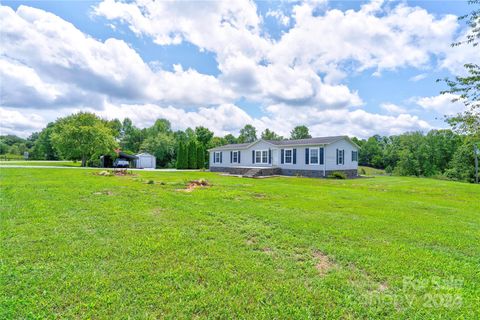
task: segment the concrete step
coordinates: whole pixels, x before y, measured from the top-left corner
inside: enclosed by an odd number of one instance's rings
[[[247,177],[252,178],[256,177],[260,175],[262,171],[262,169],[254,168],[250,169],[243,175],[243,177]]]

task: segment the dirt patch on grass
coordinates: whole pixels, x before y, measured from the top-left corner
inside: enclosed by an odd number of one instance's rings
[[[186,192],[191,192],[196,189],[199,188],[203,188],[212,186],[207,180],[203,179],[198,179],[200,180],[192,180],[188,182],[184,189],[178,189],[175,191]]]
[[[315,251],[314,253],[314,257],[316,261],[315,267],[321,276],[323,276],[336,266],[335,265],[327,255],[319,251]]]
[[[273,250],[271,248],[267,247],[263,248],[262,247],[261,251],[267,254],[272,254],[273,252]]]
[[[103,176],[136,176],[132,172],[127,170],[128,169],[124,169],[120,170],[105,170],[98,172],[94,172],[94,175]]]
[[[93,195],[108,195],[110,196],[115,194],[111,191],[109,190],[106,190],[102,191],[94,192]]]
[[[161,215],[165,210],[163,208],[157,207],[158,208],[154,208],[152,211],[152,214],[155,215]]]

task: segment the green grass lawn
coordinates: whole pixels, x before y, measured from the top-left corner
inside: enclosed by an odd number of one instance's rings
[[[37,318],[151,319],[158,318],[410,318],[480,318],[480,186],[429,179],[390,177],[343,180],[292,178],[247,179],[202,172],[137,172],[132,176],[97,176],[95,170],[35,169],[1,168],[0,257],[0,319]],[[189,179],[207,178],[214,186],[186,192],[181,191]]]
[[[362,168],[365,172],[365,174],[363,175],[369,176],[384,175],[386,174],[385,170],[371,167],[363,166],[359,166],[358,169],[359,173],[362,174]]]
[[[27,160],[29,161],[23,160],[12,160],[10,161],[0,161],[0,167],[1,165],[30,166],[52,166],[73,167],[80,167],[81,163],[82,162],[76,161],[78,162],[68,161],[43,161]]]

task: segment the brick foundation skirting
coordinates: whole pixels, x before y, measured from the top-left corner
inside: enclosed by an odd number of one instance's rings
[[[262,175],[274,175],[297,176],[310,177],[323,178],[323,170],[307,170],[293,169],[271,168],[262,169]],[[239,175],[243,175],[252,168],[236,167],[210,167],[210,172],[226,172],[232,174]],[[358,176],[358,172],[355,168],[351,170],[326,170],[326,177],[327,177],[334,172],[343,172],[349,178],[353,178]]]

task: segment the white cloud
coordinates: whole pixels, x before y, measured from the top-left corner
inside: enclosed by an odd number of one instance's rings
[[[2,99],[2,104],[14,107],[30,107],[101,106],[103,100],[108,99],[123,101],[142,101],[172,103],[182,106],[193,104],[214,104],[223,103],[234,98],[235,94],[223,85],[213,76],[199,73],[195,70],[178,68],[172,72],[161,69],[155,72],[145,63],[138,53],[122,40],[110,38],[102,42],[85,35],[71,24],[55,15],[42,10],[24,6],[19,6],[16,12],[3,5],[0,10],[2,37],[2,45],[0,49],[0,68],[2,79],[7,84]]]
[[[340,133],[360,137],[367,137],[377,134],[387,135],[398,134],[406,131],[423,130],[431,129],[431,125],[415,116],[408,114],[401,114],[396,116],[371,113],[361,109],[351,110],[346,109],[336,110],[319,110],[315,108],[307,107],[298,108],[282,105],[273,105],[268,107],[269,117],[263,117],[259,119],[263,125],[272,129],[284,135],[288,135],[289,131],[296,125],[307,125],[314,136],[319,136],[334,135]]]
[[[285,105],[271,105],[266,108],[267,115],[258,117],[252,117],[239,107],[232,104],[225,104],[214,107],[203,107],[193,111],[188,111],[170,106],[164,107],[152,104],[142,105],[107,105],[104,110],[96,113],[108,119],[129,117],[136,124],[142,127],[151,126],[157,118],[164,118],[170,121],[175,129],[185,129],[189,127],[204,126],[209,128],[221,136],[229,133],[238,134],[240,129],[247,124],[253,124],[257,129],[257,134],[267,128],[285,136],[289,136],[291,130],[298,125],[307,125],[310,129],[311,133],[316,136],[335,135],[339,133],[360,137],[366,137],[376,134],[383,134],[387,135],[398,134],[406,131],[427,130],[432,128],[428,123],[415,116],[404,114],[393,116],[370,113],[360,109],[354,110],[343,109],[339,110],[321,110],[311,107],[293,107]]]
[[[425,109],[425,110],[432,111],[436,112],[442,115],[452,115],[456,114],[465,110],[465,105],[460,101],[452,102],[452,100],[458,98],[458,96],[453,94],[448,93],[446,94],[428,97],[421,97],[414,99],[418,105]]]
[[[222,54],[231,54],[239,51],[252,57],[259,51],[265,50],[270,40],[263,38],[260,34],[260,26],[262,19],[257,13],[256,5],[251,1],[246,0],[234,1],[197,1],[187,2],[183,1],[175,2],[139,0],[128,3],[111,0],[105,0],[93,9],[95,13],[110,20],[118,20],[127,23],[130,29],[138,35],[147,35],[153,38],[154,43],[161,45],[179,44],[184,41],[190,42],[200,48]]]
[[[23,113],[16,110],[0,107],[0,135],[5,135],[10,134],[19,136],[23,137],[27,137],[31,132],[38,131],[42,129],[46,123],[44,118],[37,114],[31,113]]]
[[[105,117],[131,117],[139,126],[147,126],[159,117],[168,119],[179,128],[201,125],[211,128],[218,134],[235,133],[246,123],[253,123],[260,131],[268,127],[286,136],[294,125],[307,124],[315,135],[346,133],[364,137],[375,133],[394,134],[409,130],[428,129],[430,125],[396,104],[385,104],[380,107],[391,115],[381,115],[357,108],[364,105],[359,93],[342,81],[349,75],[364,71],[380,76],[391,70],[408,67],[428,70],[436,59],[442,69],[460,70],[463,63],[480,57],[473,50],[448,47],[459,28],[455,15],[436,16],[419,7],[412,7],[404,3],[395,5],[378,0],[362,5],[359,10],[328,9],[323,1],[310,1],[293,5],[291,17],[278,10],[270,11],[266,14],[291,27],[277,40],[271,39],[264,31],[263,18],[252,1],[216,2],[173,2],[142,0],[127,2],[106,0],[94,7],[94,13],[107,19],[110,25],[124,23],[137,35],[150,37],[157,45],[172,45],[186,42],[213,53],[218,64],[219,76],[213,76],[175,65],[172,72],[161,68],[162,61],[148,64],[126,41],[112,38],[101,41],[84,34],[72,24],[51,13],[21,5],[16,11],[4,6],[0,7],[0,26],[2,41],[0,48],[1,104],[7,112],[9,120],[2,127],[22,134],[55,119],[51,114],[62,115],[75,110],[92,110]],[[416,103],[426,110],[444,113],[461,107],[449,105],[444,96],[417,98]],[[265,115],[253,118],[233,103],[240,97],[264,107]],[[418,74],[411,81],[419,81],[425,74]],[[19,122],[16,128],[12,121]]]
[[[379,106],[384,110],[385,110],[389,113],[394,114],[402,114],[407,113],[407,110],[403,107],[399,106],[395,104],[389,103],[384,103]]]
[[[272,17],[276,19],[280,24],[284,26],[288,26],[290,23],[290,17],[286,16],[281,10],[268,10],[266,14],[267,17]]]
[[[409,81],[416,82],[417,82],[424,79],[429,75],[425,73],[421,73],[421,74],[416,75],[410,78]]]

